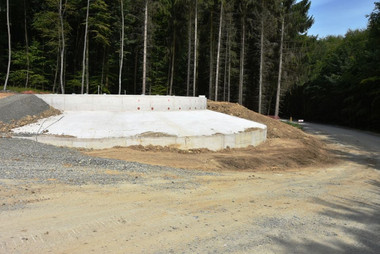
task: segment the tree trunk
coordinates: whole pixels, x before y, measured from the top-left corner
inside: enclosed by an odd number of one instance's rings
[[[138,68],[137,70],[138,66],[138,57],[139,53],[138,55],[139,52],[137,48],[135,51],[135,57],[134,72],[134,94],[137,94],[137,76]]]
[[[230,51],[231,53],[230,47],[231,47],[229,44],[228,53],[228,73],[227,90],[228,90],[227,95],[227,101],[230,102],[231,94],[231,55]]]
[[[105,67],[106,51],[106,46],[103,48],[104,52],[103,50],[102,66],[101,74],[100,89],[100,90],[102,94],[104,83],[104,77]]]
[[[85,93],[84,92],[84,83],[86,71],[86,60],[87,44],[88,28],[89,10],[90,0],[87,0],[87,8],[86,15],[85,28],[83,52],[82,70],[82,75],[81,90],[81,94]]]
[[[60,0],[59,7],[60,24],[61,28],[61,47],[60,66],[60,79],[61,93],[63,94],[65,93],[63,77],[64,73],[64,64],[65,46],[65,41],[64,28],[63,11],[62,4],[62,0]]]
[[[25,40],[26,56],[27,68],[26,73],[25,88],[27,88],[29,83],[29,75],[30,67],[29,50],[29,43],[28,39],[27,24],[27,17],[26,8],[26,4],[25,0],[24,1],[24,24]]]
[[[191,62],[191,37],[192,32],[191,25],[192,24],[191,19],[191,10],[189,15],[188,30],[188,52],[187,72],[187,77],[186,96],[189,96],[190,90],[190,80]]]
[[[279,115],[279,110],[281,91],[281,86],[282,68],[283,49],[284,32],[285,20],[284,20],[285,18],[283,16],[282,21],[281,36],[280,47],[280,51],[279,68],[278,77],[277,90],[276,97],[275,114],[276,119]]]
[[[172,95],[173,84],[174,78],[174,70],[175,60],[175,56],[176,44],[175,46],[176,40],[176,35],[175,30],[173,35],[172,56],[171,66],[170,77],[170,82],[169,91],[169,95]]]
[[[198,19],[198,13],[197,9],[198,4],[198,0],[195,0],[195,16],[194,20],[195,24],[194,35],[194,70],[193,75],[194,73],[193,80],[193,96],[195,97],[196,93],[196,89],[197,71],[197,35],[198,31],[197,33],[198,23],[197,25]]]
[[[227,77],[228,59],[229,55],[228,57],[229,38],[229,32],[227,28],[226,37],[225,53],[224,66],[224,73],[223,90],[223,101],[226,101],[226,95],[227,81]]]
[[[227,101],[230,102],[231,88],[231,35],[230,33],[227,40],[228,40],[228,73],[227,90],[228,90],[227,95]],[[232,25],[232,20],[230,20],[230,22],[229,29],[231,29]],[[231,30],[229,30],[230,31],[231,34],[231,31]]]
[[[104,71],[104,86],[106,89],[106,91],[109,91],[109,63],[108,52],[109,48],[107,47],[105,47],[105,58],[104,62],[105,60]]]
[[[210,18],[210,55],[209,73],[209,99],[212,99],[212,95],[213,79],[213,50],[214,52],[213,43],[213,11],[211,11]]]
[[[223,14],[223,2],[221,2],[220,15],[219,29],[218,40],[217,57],[216,70],[215,87],[215,101],[218,101],[218,92],[219,74],[219,69],[220,57],[221,39],[222,32]]]
[[[7,72],[4,86],[4,90],[5,92],[7,88],[7,84],[9,79],[10,70],[11,60],[11,33],[10,28],[9,11],[10,7],[9,4],[9,0],[7,0],[6,4],[7,6],[7,22],[8,40],[8,61]]]
[[[121,14],[122,27],[121,30],[121,42],[120,55],[120,59],[119,76],[119,90],[118,94],[120,95],[121,94],[122,78],[123,59],[124,57],[124,30],[125,22],[124,15],[123,0],[120,0]]]
[[[56,67],[54,79],[53,88],[53,93],[57,92],[56,91],[57,78],[58,76],[59,67],[60,53],[58,48],[57,52],[57,56]]]
[[[148,16],[148,0],[146,0],[145,3],[145,10],[144,29],[144,44],[143,63],[143,71],[142,90],[142,94],[145,95],[146,85],[146,67],[147,49],[147,34]]]
[[[263,81],[263,74],[264,56],[264,22],[262,18],[261,23],[260,50],[260,62],[259,85],[259,89],[258,108],[258,113],[262,114],[262,99]]]
[[[243,15],[242,20],[242,31],[241,46],[240,65],[239,87],[238,103],[241,105],[243,104],[243,91],[244,75],[245,51],[245,18]]]
[[[86,67],[85,71],[86,75],[86,93],[89,94],[89,40],[87,40],[86,53]]]

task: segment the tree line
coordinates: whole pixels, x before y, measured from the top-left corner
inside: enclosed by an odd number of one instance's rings
[[[372,130],[380,132],[380,8],[380,2],[375,2],[374,11],[367,16],[368,24],[366,29],[358,30],[350,30],[343,36],[330,36],[320,39],[309,37],[308,45],[310,45],[305,63],[308,67],[307,80],[300,86],[293,86],[287,93],[284,103],[283,114],[295,117],[300,117],[319,122],[332,123]]]
[[[313,23],[313,18],[308,15],[310,0],[280,0],[78,0],[0,0],[0,82],[7,86],[29,87],[61,93],[159,94],[196,96],[205,95],[210,99],[237,102],[264,114],[278,115],[283,96],[292,86],[305,84],[305,60],[308,55],[308,40],[307,31]]]

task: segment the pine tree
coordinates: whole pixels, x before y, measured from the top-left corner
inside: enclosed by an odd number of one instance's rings
[[[82,75],[81,90],[81,94],[85,93],[84,92],[84,83],[86,71],[88,71],[88,57],[87,59],[88,53],[88,25],[90,6],[90,0],[87,0],[86,15],[85,25],[84,40],[83,52],[82,71]],[[87,86],[86,93],[88,93],[88,84]]]
[[[120,0],[121,20],[121,32],[120,45],[121,43],[120,50],[120,60],[119,79],[119,90],[118,94],[120,95],[121,94],[122,78],[123,60],[124,58],[124,43],[125,23],[124,10],[124,6],[123,1],[125,0]]]
[[[148,38],[147,38],[148,20],[148,0],[145,0],[145,5],[144,14],[145,12],[144,19],[144,43],[143,62],[143,73],[142,90],[142,94],[145,95],[146,89],[146,74],[147,60],[146,62],[147,56],[147,42]]]
[[[4,86],[4,91],[6,91],[9,78],[11,62],[11,36],[9,12],[10,12],[9,0],[6,1],[7,19],[7,23],[8,41],[8,61],[7,72],[5,81]]]
[[[193,97],[195,97],[196,93],[196,89],[197,71],[197,63],[198,45],[198,0],[195,0],[195,13],[194,22],[195,26],[194,33],[194,62],[193,81]]]
[[[221,1],[220,14],[219,28],[218,39],[217,58],[216,69],[215,88],[215,101],[218,101],[218,92],[219,74],[219,66],[220,58],[221,42],[222,34],[223,16],[223,1]]]

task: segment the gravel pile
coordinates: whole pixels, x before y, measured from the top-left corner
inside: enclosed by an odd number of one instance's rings
[[[180,188],[195,187],[190,184],[195,182],[192,177],[202,175],[215,175],[216,173],[177,169],[116,160],[91,157],[82,154],[78,151],[39,143],[34,141],[22,139],[0,138],[0,178],[5,179],[28,180],[47,183],[46,182],[58,181],[62,183],[75,185],[90,184],[116,184],[122,182],[138,183],[143,184],[148,178],[143,177],[157,177],[162,178],[170,183],[166,188]],[[165,172],[169,172],[181,177],[181,182],[173,182],[169,179],[164,179]],[[106,173],[110,170],[115,170],[119,172],[115,174]]]
[[[29,115],[30,116],[38,115],[50,108],[50,106],[42,100],[37,97],[38,96],[27,94],[18,94],[11,96],[7,97],[0,100],[0,122],[6,123],[10,123],[12,120],[16,121],[21,119]]]

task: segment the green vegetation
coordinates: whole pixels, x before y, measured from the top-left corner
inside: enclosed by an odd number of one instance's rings
[[[302,125],[299,124],[295,122],[289,121],[282,121],[285,123],[294,127],[302,130],[303,129]]]
[[[310,49],[308,53],[308,59],[306,63],[309,67],[308,78],[304,85],[292,87],[286,98],[287,114],[299,118],[321,122],[340,124],[358,128],[380,131],[380,33],[380,2],[376,2],[376,9],[368,16],[369,20],[367,29],[363,30],[348,31],[344,37],[331,36],[323,39],[309,38]]]
[[[259,103],[263,114],[274,114],[276,102],[277,85],[281,85],[281,91],[286,91],[296,80],[298,75],[294,70],[300,71],[303,67],[300,60],[305,56],[304,50],[300,50],[306,37],[305,33],[314,21],[308,14],[310,0],[231,0],[84,0],[10,0],[9,4],[12,58],[8,85],[15,87],[29,87],[59,93],[97,93],[99,88],[102,93],[142,94],[205,95],[210,99],[216,100],[237,101],[252,109],[258,110]],[[6,13],[7,7],[6,0],[0,0],[0,86],[6,81],[8,55],[8,42]],[[278,79],[281,53],[283,54],[280,79]]]
[[[374,10],[368,17],[368,27],[364,30],[350,31],[344,36],[332,36],[322,39],[306,35],[314,19],[308,15],[311,0],[132,0],[0,0],[0,85],[6,84],[12,87],[32,88],[57,93],[89,93],[138,94],[205,95],[210,99],[237,102],[262,114],[300,118],[380,131],[380,13],[380,3],[376,1]],[[11,51],[10,72],[8,76],[8,55]],[[8,23],[7,16],[8,9],[10,19]]]
[[[38,93],[45,93],[48,91],[39,89],[29,87],[27,88],[23,87],[7,86],[7,90],[12,92],[19,93],[27,92]],[[0,88],[4,88],[2,87],[0,87]]]

